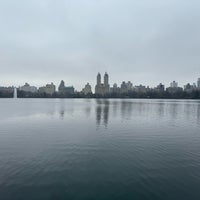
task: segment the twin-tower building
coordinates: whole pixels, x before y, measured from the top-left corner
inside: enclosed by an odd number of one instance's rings
[[[107,73],[105,73],[104,78],[104,83],[101,83],[101,75],[102,74],[98,73],[97,78],[97,83],[95,89],[95,94],[104,95],[108,94],[110,92],[109,77]]]

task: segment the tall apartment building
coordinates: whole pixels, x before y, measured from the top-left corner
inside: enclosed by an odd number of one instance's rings
[[[102,74],[98,73],[97,78],[97,83],[95,89],[95,94],[101,95],[105,95],[109,93],[110,92],[109,77],[107,73],[105,73],[104,78],[104,83],[101,83],[101,75]]]

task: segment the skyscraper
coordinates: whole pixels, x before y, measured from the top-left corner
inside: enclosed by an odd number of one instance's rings
[[[109,93],[110,92],[109,77],[107,73],[105,73],[104,78],[104,83],[101,83],[101,75],[102,74],[98,73],[97,78],[97,83],[95,89],[95,94],[101,95],[105,95]]]
[[[102,74],[98,73],[97,78],[97,85],[100,86],[101,84],[101,75]]]
[[[109,85],[109,77],[107,73],[107,71],[104,76],[104,85],[107,86]]]

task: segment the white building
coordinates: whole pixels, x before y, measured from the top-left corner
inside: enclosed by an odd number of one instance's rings
[[[50,84],[46,84],[48,85],[39,88],[39,92],[42,93],[50,94],[50,95],[54,94],[56,90],[56,86],[52,83]]]
[[[120,93],[120,89],[115,82],[113,85],[114,86],[110,88],[110,92],[113,93]]]
[[[170,87],[173,88],[177,88],[178,87],[178,83],[174,81],[171,83],[170,82]]]
[[[21,91],[34,93],[37,92],[37,87],[33,86],[31,86],[27,83],[25,83],[25,85],[20,87],[19,90]]]
[[[85,95],[92,94],[92,91],[91,86],[88,82],[83,89],[82,91]]]

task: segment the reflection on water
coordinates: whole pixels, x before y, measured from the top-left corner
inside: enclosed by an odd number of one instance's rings
[[[196,122],[200,123],[200,101],[191,101],[157,100],[128,100],[124,99],[120,100],[98,99],[93,100],[91,99],[78,100],[76,101],[71,98],[70,103],[65,99],[60,99],[54,102],[50,102],[46,105],[42,104],[38,106],[36,110],[27,109],[29,105],[18,105],[21,113],[22,112],[25,116],[27,111],[31,111],[30,115],[34,114],[39,113],[57,117],[56,116],[59,114],[59,119],[63,120],[70,116],[82,115],[82,118],[89,118],[93,119],[95,114],[96,122],[96,126],[99,127],[102,125],[107,128],[110,119],[112,121],[117,118],[123,120],[130,120],[140,116],[144,120],[151,115],[151,118],[156,117],[160,119],[168,117],[168,119],[175,120],[184,117],[189,120],[192,118],[196,118]],[[1,109],[4,111],[4,108]]]
[[[0,105],[0,199],[7,200],[13,199],[32,200],[41,199],[45,200],[56,199],[92,199],[96,200],[125,199],[129,200],[136,199],[163,199],[200,200],[200,194],[200,101],[167,100],[115,99],[1,99]]]
[[[200,104],[198,104],[197,111],[197,120],[200,124]]]
[[[64,119],[65,111],[65,100],[64,102],[62,98],[60,101],[60,109],[59,107],[60,112],[59,110],[60,115],[60,119],[63,120]]]
[[[109,117],[109,100],[105,100],[97,99],[96,102],[96,123],[98,127],[101,123],[105,126],[106,128],[108,123]]]
[[[63,120],[64,120],[66,114],[69,115],[71,115],[72,116],[74,112],[75,107],[74,106],[72,103],[70,106],[66,103],[65,99],[59,99],[57,103],[56,101],[55,109],[55,113],[56,115],[58,109],[59,111],[60,119]]]
[[[191,116],[193,118],[197,117],[196,118],[199,123],[200,115],[200,102],[194,103],[194,104],[190,101],[186,102],[178,101],[166,101],[168,102],[158,100],[157,102],[155,101],[151,101],[149,102],[145,100],[138,101],[124,100],[114,100],[112,101],[108,100],[104,100],[98,99],[95,104],[96,108],[95,107],[96,113],[96,123],[98,127],[102,124],[102,126],[103,124],[106,128],[109,122],[109,111],[110,111],[112,115],[110,116],[111,120],[116,119],[114,118],[121,116],[119,117],[123,120],[132,119],[139,116],[143,117],[144,120],[148,116],[155,117],[159,119],[166,118],[164,117],[168,116],[168,119],[175,120],[184,117],[190,120]],[[184,116],[183,114],[184,111]]]

